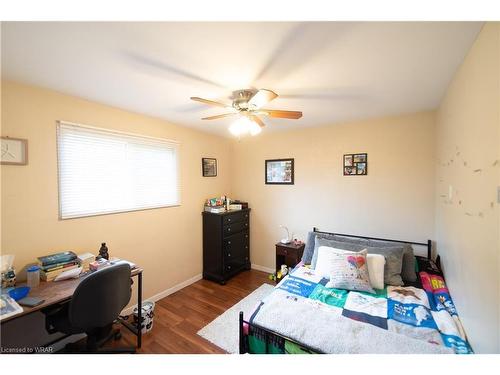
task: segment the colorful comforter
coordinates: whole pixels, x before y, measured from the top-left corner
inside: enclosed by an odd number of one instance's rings
[[[421,267],[419,286],[387,287],[373,294],[335,289],[325,287],[328,280],[315,274],[313,270],[302,266],[296,268],[278,284],[273,292],[263,300],[250,318],[250,322],[271,330],[306,345],[316,351],[328,353],[472,353],[454,305],[442,275],[432,267]]]

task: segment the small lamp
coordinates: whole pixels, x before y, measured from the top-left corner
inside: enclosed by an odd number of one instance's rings
[[[286,230],[287,237],[282,239],[281,240],[280,242],[284,244],[286,244],[290,243],[292,239],[291,238],[290,233],[287,227],[282,225],[280,225],[280,228],[282,228]]]

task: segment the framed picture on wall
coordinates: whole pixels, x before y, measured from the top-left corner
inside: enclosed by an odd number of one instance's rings
[[[288,159],[277,159],[265,160],[265,184],[279,184],[281,185],[294,184],[294,161],[293,157]]]
[[[8,165],[28,165],[28,145],[26,139],[13,138],[7,137],[1,137],[1,164]]]
[[[203,177],[216,177],[217,175],[217,159],[213,158],[202,158],[202,171]]]
[[[367,175],[367,153],[359,153],[355,154],[347,154],[343,155],[343,172],[344,176],[351,175]]]

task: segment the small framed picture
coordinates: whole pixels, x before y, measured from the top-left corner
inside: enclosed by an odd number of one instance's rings
[[[354,163],[366,163],[367,155],[368,154],[355,154],[354,153],[353,158]]]
[[[213,158],[202,158],[202,171],[203,177],[216,177],[217,175],[217,159]]]
[[[345,166],[344,169],[344,175],[355,175],[357,174],[357,170],[356,167],[350,166]]]
[[[367,175],[367,153],[358,153],[356,154],[347,154],[343,155],[343,175]]]
[[[265,184],[276,184],[287,185],[287,184],[294,185],[294,159],[274,159],[270,160],[265,160]]]
[[[8,165],[28,165],[28,144],[26,139],[13,138],[7,137],[1,137],[1,164]]]
[[[357,169],[357,173],[355,174],[362,175],[366,174],[366,163],[357,163],[356,168]]]

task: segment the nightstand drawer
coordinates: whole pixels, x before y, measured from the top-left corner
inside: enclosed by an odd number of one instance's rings
[[[237,212],[232,213],[224,215],[223,220],[223,225],[227,225],[243,221],[248,221],[249,217],[249,213],[246,209],[245,211]]]
[[[296,254],[296,250],[290,249],[283,247],[276,246],[276,254],[279,255],[285,256],[292,255]]]

